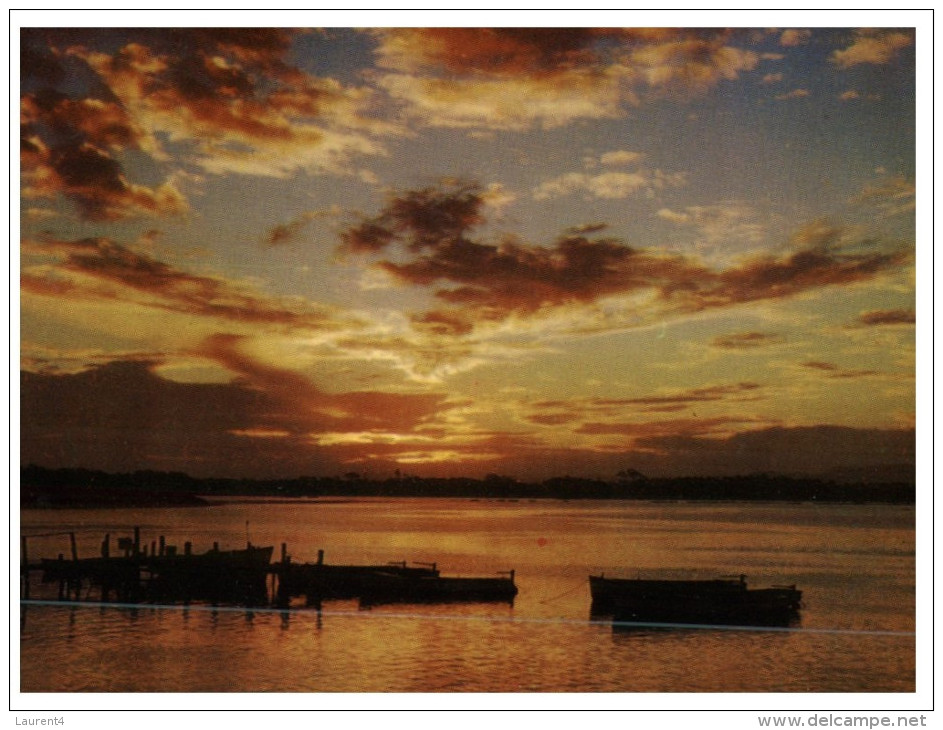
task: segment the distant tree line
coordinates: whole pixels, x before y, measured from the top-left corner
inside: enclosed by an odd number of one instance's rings
[[[204,496],[315,497],[439,497],[497,499],[570,499],[776,501],[914,504],[916,487],[913,483],[847,484],[818,479],[765,474],[723,477],[648,478],[634,471],[622,472],[612,481],[563,476],[532,484],[493,474],[483,478],[425,478],[401,475],[385,479],[367,479],[356,473],[333,477],[304,477],[288,479],[247,479],[195,478],[181,472],[140,471],[116,474],[86,469],[52,469],[31,465],[21,469],[21,507],[118,506],[182,506],[207,504]]]

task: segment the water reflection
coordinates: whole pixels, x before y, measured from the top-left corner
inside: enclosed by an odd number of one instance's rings
[[[252,537],[271,545],[287,539],[299,561],[315,561],[318,549],[327,546],[338,563],[377,564],[394,557],[436,561],[463,575],[486,575],[496,566],[516,566],[520,591],[512,604],[384,604],[361,610],[357,601],[324,601],[320,609],[304,607],[302,598],[289,607],[230,607],[193,603],[174,608],[29,605],[21,608],[21,687],[24,691],[83,692],[316,692],[719,691],[912,692],[915,686],[914,637],[813,633],[819,629],[912,631],[914,626],[913,510],[821,505],[682,505],[552,503],[476,506],[457,500],[387,501],[330,505],[228,504],[200,510],[90,511],[80,516],[88,528],[77,536],[79,551],[94,550],[101,534],[120,525],[144,524],[178,542],[198,534],[234,543],[245,540],[245,519],[257,526]],[[798,583],[810,598],[798,632],[793,627],[759,630],[623,627],[591,612],[587,576],[604,570],[633,575],[638,571],[696,571],[699,576],[746,572],[763,584]],[[25,512],[23,529],[79,519],[76,515]],[[56,585],[45,586],[55,600]]]

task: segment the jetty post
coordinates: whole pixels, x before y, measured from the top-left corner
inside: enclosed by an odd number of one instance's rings
[[[28,560],[27,543],[26,535],[21,537],[22,569],[22,573],[24,580],[24,595],[27,600],[30,598],[30,568]]]
[[[280,607],[288,607],[291,596],[291,578],[289,577],[291,557],[287,554],[287,543],[281,543],[281,561],[272,570],[272,599],[275,604]]]
[[[71,555],[73,563],[69,585],[69,591],[74,589],[75,593],[75,599],[79,600],[81,596],[81,592],[82,576],[79,570],[77,544],[74,530],[69,532]]]

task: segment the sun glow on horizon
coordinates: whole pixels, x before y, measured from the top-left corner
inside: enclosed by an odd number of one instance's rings
[[[913,462],[916,413],[916,59],[914,30],[614,28],[340,28],[316,36],[294,28],[87,28],[21,29],[21,458],[24,463],[124,471],[174,465],[199,475],[266,476],[341,472],[356,463],[387,474],[406,464],[436,474],[547,477],[562,473],[610,476],[629,467],[650,474],[785,472],[814,473]]]

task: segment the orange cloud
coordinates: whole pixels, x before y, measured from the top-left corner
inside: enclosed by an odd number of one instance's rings
[[[559,126],[580,119],[616,118],[624,115],[626,106],[639,103],[638,90],[674,87],[686,90],[700,90],[756,67],[759,55],[727,44],[733,33],[712,29],[470,28],[401,28],[376,30],[378,65],[388,72],[376,74],[377,84],[405,106],[410,115],[427,124],[439,126],[519,129],[538,124],[545,127]]]
[[[898,215],[912,215],[916,206],[916,188],[914,182],[906,179],[902,176],[894,176],[866,186],[854,202],[872,206],[878,209],[884,217],[890,217]]]
[[[777,95],[774,98],[778,100],[783,100],[803,98],[808,97],[811,93],[806,89],[798,88],[783,94]]]
[[[901,49],[913,44],[913,36],[911,32],[892,30],[861,30],[856,33],[855,40],[848,48],[834,51],[829,59],[839,68],[846,69],[863,63],[879,65],[887,63],[893,59]]]
[[[780,45],[790,47],[806,44],[811,36],[811,30],[805,29],[788,29],[783,31],[780,37]]]
[[[283,413],[284,424],[292,424],[294,431],[312,432],[339,431],[357,432],[375,429],[386,431],[411,431],[424,423],[437,413],[445,400],[443,395],[434,393],[412,394],[389,393],[377,391],[359,391],[331,394],[323,391],[299,373],[260,362],[239,349],[244,338],[221,334],[207,339],[196,354],[212,359],[240,376],[243,382],[253,389],[264,394],[269,401],[278,405],[277,412]]]
[[[22,161],[26,196],[64,196],[75,202],[81,215],[89,220],[113,220],[135,216],[176,214],[188,209],[183,195],[169,181],[153,188],[132,181],[115,153],[128,148],[142,150],[159,163],[168,158],[165,148],[172,143],[207,171],[281,176],[300,168],[354,175],[348,164],[352,156],[377,154],[382,151],[366,134],[389,130],[390,126],[360,114],[370,94],[364,89],[347,89],[334,80],[313,77],[284,62],[294,32],[276,29],[182,29],[132,29],[122,33],[125,44],[115,51],[101,51],[115,41],[110,31],[38,29],[23,30]],[[85,84],[67,83],[78,77],[94,77]]]
[[[753,70],[759,63],[759,54],[728,45],[731,33],[725,31],[702,30],[698,31],[678,31],[681,37],[634,48],[629,52],[627,65],[631,73],[638,74],[649,86],[656,87],[675,85],[690,89],[697,90],[713,86],[722,79],[732,80],[737,78],[741,72]]]

